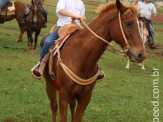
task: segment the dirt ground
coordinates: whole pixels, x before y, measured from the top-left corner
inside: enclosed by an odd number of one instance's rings
[[[156,17],[152,17],[153,22],[154,21],[163,22],[163,15],[161,15],[157,14]]]
[[[163,22],[163,15],[158,15],[160,14],[156,15],[156,17],[152,17],[153,22],[154,21]],[[86,6],[87,5],[91,5],[97,7],[99,6],[99,3],[88,2],[84,2]]]

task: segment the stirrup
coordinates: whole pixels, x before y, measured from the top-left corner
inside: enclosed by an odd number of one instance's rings
[[[39,70],[37,69],[35,69],[31,72],[32,76],[33,76],[37,79],[39,79],[40,80],[42,76],[39,72]]]
[[[42,76],[39,72],[39,70],[36,70],[36,66],[37,68],[40,64],[40,62],[38,62],[31,70],[31,72],[32,76],[33,76],[37,79],[41,79]]]

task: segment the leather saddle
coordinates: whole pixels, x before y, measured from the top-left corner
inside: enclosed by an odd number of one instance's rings
[[[15,7],[14,2],[8,2],[2,9],[0,14],[2,18],[0,21],[0,23],[4,23],[6,21],[7,17],[8,16],[15,15]]]

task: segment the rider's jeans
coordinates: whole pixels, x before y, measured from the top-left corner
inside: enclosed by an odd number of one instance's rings
[[[0,12],[1,14],[1,10],[4,5],[11,0],[0,0]]]
[[[40,62],[48,52],[49,50],[53,45],[55,41],[55,40],[59,38],[58,33],[58,29],[59,31],[60,26],[58,26],[45,40],[43,46],[40,56]]]
[[[154,30],[152,24],[149,24],[149,30],[152,36],[152,43],[154,43]]]

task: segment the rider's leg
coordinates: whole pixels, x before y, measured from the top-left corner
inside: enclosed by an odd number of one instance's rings
[[[150,47],[153,49],[154,47],[155,49],[154,40],[154,30],[152,24],[149,24],[149,30],[151,34],[152,38],[152,42]]]
[[[152,36],[152,43],[154,43],[154,30],[152,24],[149,24],[149,29]]]
[[[0,0],[0,12],[1,14],[1,10],[4,5],[11,0]]]
[[[30,12],[31,8],[31,6],[29,6],[24,10],[24,14],[22,18],[22,23],[25,23],[25,21]]]
[[[45,21],[44,27],[48,26],[46,25],[47,21],[47,12],[46,11],[42,6],[41,9],[42,10]]]
[[[55,40],[58,39],[59,35],[58,37],[58,31],[60,27],[59,25],[45,40],[44,43],[40,56],[40,63],[42,60],[48,52],[49,50],[53,45]],[[41,65],[41,67],[39,64],[37,68],[39,68],[37,69],[34,69],[32,72],[32,74],[35,78],[40,79],[42,75],[41,75],[44,69],[44,66]],[[40,68],[41,68],[41,72],[42,71],[40,74],[39,70],[37,70]]]
[[[44,43],[40,56],[40,62],[48,52],[49,50],[53,45],[55,40],[59,38],[58,33],[58,29],[59,31],[60,26],[59,26],[45,39]]]
[[[42,7],[41,9],[44,15],[45,21],[47,24],[47,14],[46,10]]]

